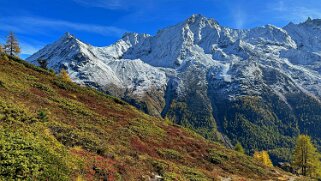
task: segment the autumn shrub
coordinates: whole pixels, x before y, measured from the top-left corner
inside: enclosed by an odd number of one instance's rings
[[[37,120],[37,119],[28,115],[17,106],[13,106],[12,104],[9,104],[0,100],[0,121],[3,121],[7,123],[21,122],[24,123],[36,122]]]
[[[228,155],[225,154],[220,151],[216,150],[209,150],[209,161],[214,164],[221,164],[229,159]]]
[[[162,175],[164,175],[166,171],[169,167],[167,163],[163,161],[153,160],[152,159],[151,163],[154,171],[159,174]]]
[[[59,79],[57,79],[53,81],[53,84],[62,89],[70,91],[77,92],[77,90],[70,82],[66,82]]]
[[[76,129],[71,127],[67,127],[60,125],[54,125],[50,126],[50,130],[51,129],[53,134],[56,138],[59,141],[66,146],[70,147],[79,146],[83,147],[87,150],[93,151],[97,153],[101,148],[100,140],[96,137],[95,136],[94,134],[82,131]]]
[[[191,181],[207,181],[208,179],[203,173],[195,169],[187,167],[185,167],[183,171],[184,175],[184,177]]]
[[[179,160],[183,158],[183,157],[178,151],[170,149],[161,149],[159,150],[158,151],[159,155],[163,157],[163,158],[175,160]]]
[[[5,129],[1,129],[0,136],[0,180],[49,180],[68,180],[70,170],[63,159],[62,155],[61,155],[50,149],[49,145],[45,145],[37,138],[30,134],[22,134],[18,132],[12,132]]]
[[[29,140],[27,140],[20,135],[7,132],[1,132],[0,135],[0,178],[11,180],[9,179],[22,179],[24,180],[28,178],[38,178],[46,168],[45,167],[43,158],[37,152],[39,145],[36,144]]]
[[[31,85],[31,86],[43,91],[50,93],[54,92],[52,88],[48,86],[38,82],[36,82]]]

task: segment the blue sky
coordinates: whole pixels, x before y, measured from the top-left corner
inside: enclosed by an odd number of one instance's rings
[[[23,57],[33,53],[45,45],[54,41],[60,37],[65,32],[70,32],[83,41],[98,46],[105,46],[114,42],[120,38],[124,32],[133,32],[154,34],[161,28],[176,24],[184,20],[195,13],[216,19],[221,25],[236,28],[250,28],[267,24],[271,24],[282,27],[291,21],[295,23],[305,21],[307,17],[316,18],[321,18],[321,3],[317,0],[271,0],[267,1],[257,0],[0,0],[0,43],[4,43],[5,38],[9,31],[15,32],[21,44]]]

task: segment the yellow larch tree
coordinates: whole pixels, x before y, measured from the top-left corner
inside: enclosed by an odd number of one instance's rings
[[[63,80],[67,82],[71,82],[72,81],[68,73],[65,69],[61,69],[60,74],[60,76]]]
[[[297,169],[298,173],[303,175],[312,177],[319,178],[321,177],[321,168],[320,157],[320,153],[318,153],[316,147],[312,144],[311,139],[309,136],[305,135],[299,135],[297,139],[295,149],[293,155],[292,166],[296,169]]]
[[[14,56],[14,55],[18,55],[21,51],[18,41],[13,32],[10,32],[7,38],[6,44],[4,48],[6,53],[9,55]]]
[[[271,160],[267,151],[259,151],[261,152],[255,151],[253,155],[253,158],[259,162],[265,165],[265,166],[272,167],[273,167],[272,161]]]

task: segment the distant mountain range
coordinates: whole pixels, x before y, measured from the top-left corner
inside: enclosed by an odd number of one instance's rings
[[[82,42],[75,37],[67,33],[57,41],[47,46],[27,59],[31,63],[37,64],[37,59],[46,59],[49,63],[49,67],[58,72],[61,68],[65,68],[75,82],[93,87],[121,98],[152,115],[166,117],[181,125],[191,128],[209,139],[222,141],[229,145],[234,144],[237,140],[241,142],[249,152],[262,149],[269,150],[274,161],[289,160],[285,153],[289,153],[294,144],[294,138],[300,133],[306,133],[313,137],[317,144],[321,145],[321,20],[317,19],[313,20],[309,18],[306,22],[295,24],[291,23],[282,28],[271,25],[244,30],[233,29],[221,26],[217,21],[200,15],[193,15],[182,23],[161,30],[154,36],[146,34],[128,33],[114,44],[106,47],[95,47]]]

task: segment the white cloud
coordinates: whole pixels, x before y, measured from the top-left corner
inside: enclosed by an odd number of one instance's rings
[[[38,51],[40,49],[46,45],[42,42],[37,41],[32,39],[20,38],[19,36],[17,37],[20,45],[21,50],[21,54],[24,55],[31,55]],[[0,39],[0,44],[5,44],[6,40],[5,36],[7,36],[1,34]]]
[[[285,7],[285,2],[282,0],[278,1],[274,4],[276,5],[273,5],[272,9],[274,9],[276,11],[283,12],[281,11],[286,11],[287,9],[286,5]]]
[[[170,6],[172,4],[170,3],[179,2],[184,2],[184,0],[72,0],[76,3],[83,6],[90,7],[95,7],[102,8],[110,10],[128,10],[139,9],[145,11],[150,8],[161,5],[166,5]]]
[[[88,24],[78,23],[61,20],[50,19],[35,17],[8,17],[4,18],[0,18],[0,32],[4,34],[10,31],[16,32],[20,41],[21,50],[22,50],[21,54],[30,55],[36,52],[40,49],[45,45],[43,42],[36,41],[27,37],[31,34],[36,35],[50,35],[54,32],[60,32],[62,33],[68,31],[79,31],[97,34],[104,36],[113,36],[118,37],[122,35],[126,30],[112,26],[104,26],[92,24]],[[0,42],[4,43],[4,36],[0,37]]]
[[[24,42],[22,42],[20,43],[21,49],[21,54],[30,55],[34,54],[35,53],[39,50],[45,45],[41,44],[32,44]]]
[[[137,2],[132,1],[128,0],[72,0],[75,2],[79,4],[84,6],[97,7],[113,10],[120,9],[126,9],[133,5],[137,3]]]
[[[236,7],[234,10],[232,15],[233,17],[236,28],[240,29],[244,28],[244,26],[246,22],[246,14],[241,7]]]
[[[35,33],[46,34],[51,31],[70,31],[72,30],[81,31],[98,34],[104,36],[121,36],[126,30],[112,26],[104,26],[92,24],[88,24],[78,23],[61,20],[50,19],[35,17],[8,17],[4,19],[0,19],[0,30],[8,31],[12,31],[23,34],[24,33]]]
[[[309,17],[316,19],[314,18],[321,18],[321,11],[319,10],[321,6],[316,4],[316,5],[307,2],[304,4],[300,4],[303,2],[295,1],[279,0],[275,2],[268,4],[269,13],[274,13],[277,15],[277,19],[280,19],[286,21],[300,22],[304,21]]]

